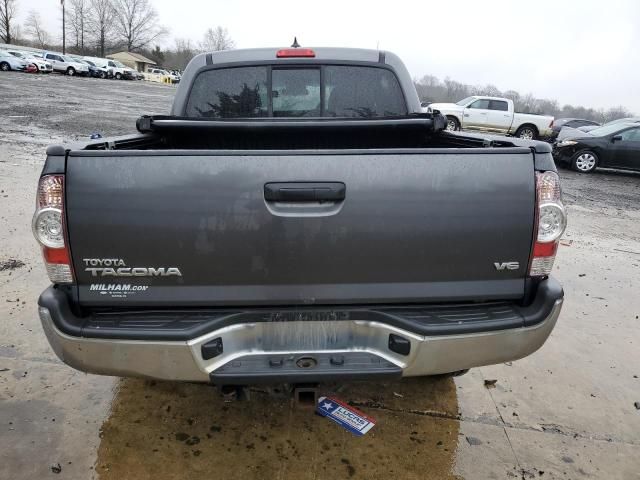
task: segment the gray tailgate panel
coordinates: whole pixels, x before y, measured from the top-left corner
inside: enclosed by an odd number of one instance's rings
[[[469,154],[418,153],[412,154],[284,154],[149,155],[97,153],[81,156],[71,152],[67,165],[67,204],[70,241],[82,304],[173,305],[380,303],[394,302],[496,299],[518,298],[523,294],[525,274],[533,232],[535,195],[532,153],[525,149],[491,150]],[[267,182],[343,182],[347,188],[344,202],[326,215],[303,215],[279,216],[266,204],[263,189]],[[179,267],[182,277],[92,277],[82,259],[98,259],[122,259],[127,267]],[[146,290],[117,295],[105,289],[114,284],[147,285]],[[497,271],[494,262],[519,262],[520,269]]]

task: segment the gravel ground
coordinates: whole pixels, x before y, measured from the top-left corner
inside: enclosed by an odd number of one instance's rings
[[[95,131],[107,136],[133,132],[138,115],[168,113],[175,87],[147,83],[2,73],[0,80],[0,312],[0,478],[27,479],[55,476],[72,479],[167,478],[213,475],[228,478],[477,478],[557,479],[577,478],[640,479],[640,412],[633,404],[640,401],[640,295],[640,175],[610,171],[584,175],[560,170],[570,221],[554,270],[566,289],[566,302],[559,322],[547,344],[532,356],[514,363],[475,369],[463,377],[414,379],[395,383],[330,386],[340,397],[356,402],[379,422],[369,435],[359,440],[305,409],[293,406],[286,395],[255,388],[248,403],[225,403],[209,386],[101,377],[79,373],[62,364],[50,350],[37,319],[36,298],[48,283],[30,228],[35,189],[47,145],[85,138]],[[497,380],[494,388],[484,388],[486,379]]]

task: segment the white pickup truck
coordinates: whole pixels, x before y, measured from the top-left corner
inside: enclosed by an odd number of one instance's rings
[[[427,112],[438,111],[447,117],[447,129],[453,131],[462,130],[476,130],[511,135],[525,139],[536,139],[550,136],[554,117],[539,115],[515,113],[513,101],[507,98],[480,96],[470,96],[456,103],[433,103],[427,106]]]

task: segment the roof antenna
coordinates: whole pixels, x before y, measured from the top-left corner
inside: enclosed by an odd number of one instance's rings
[[[290,46],[293,48],[299,48],[300,46],[300,45],[297,40],[297,37],[294,37],[294,41],[292,45]]]

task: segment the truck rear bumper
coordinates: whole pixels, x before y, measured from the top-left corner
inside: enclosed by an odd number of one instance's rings
[[[107,335],[95,333],[86,320],[74,318],[64,294],[53,287],[45,291],[39,301],[39,311],[44,330],[53,349],[61,360],[76,369],[90,373],[121,376],[139,376],[159,379],[210,382],[221,384],[249,384],[269,382],[308,382],[440,374],[519,359],[532,353],[542,346],[555,326],[563,301],[563,290],[555,280],[547,279],[540,284],[536,297],[530,306],[515,308],[507,314],[504,305],[486,307],[488,314],[481,314],[478,306],[439,307],[439,313],[417,315],[415,309],[392,307],[373,310],[350,308],[351,316],[344,310],[331,310],[331,317],[306,314],[260,316],[268,320],[243,321],[250,317],[235,313],[236,321],[223,323],[192,338],[167,341],[157,334],[133,335],[129,326],[126,335],[118,335],[106,327]],[[440,325],[444,317],[450,325]],[[465,308],[473,309],[469,315],[464,313]],[[516,313],[522,321],[514,323]]]

